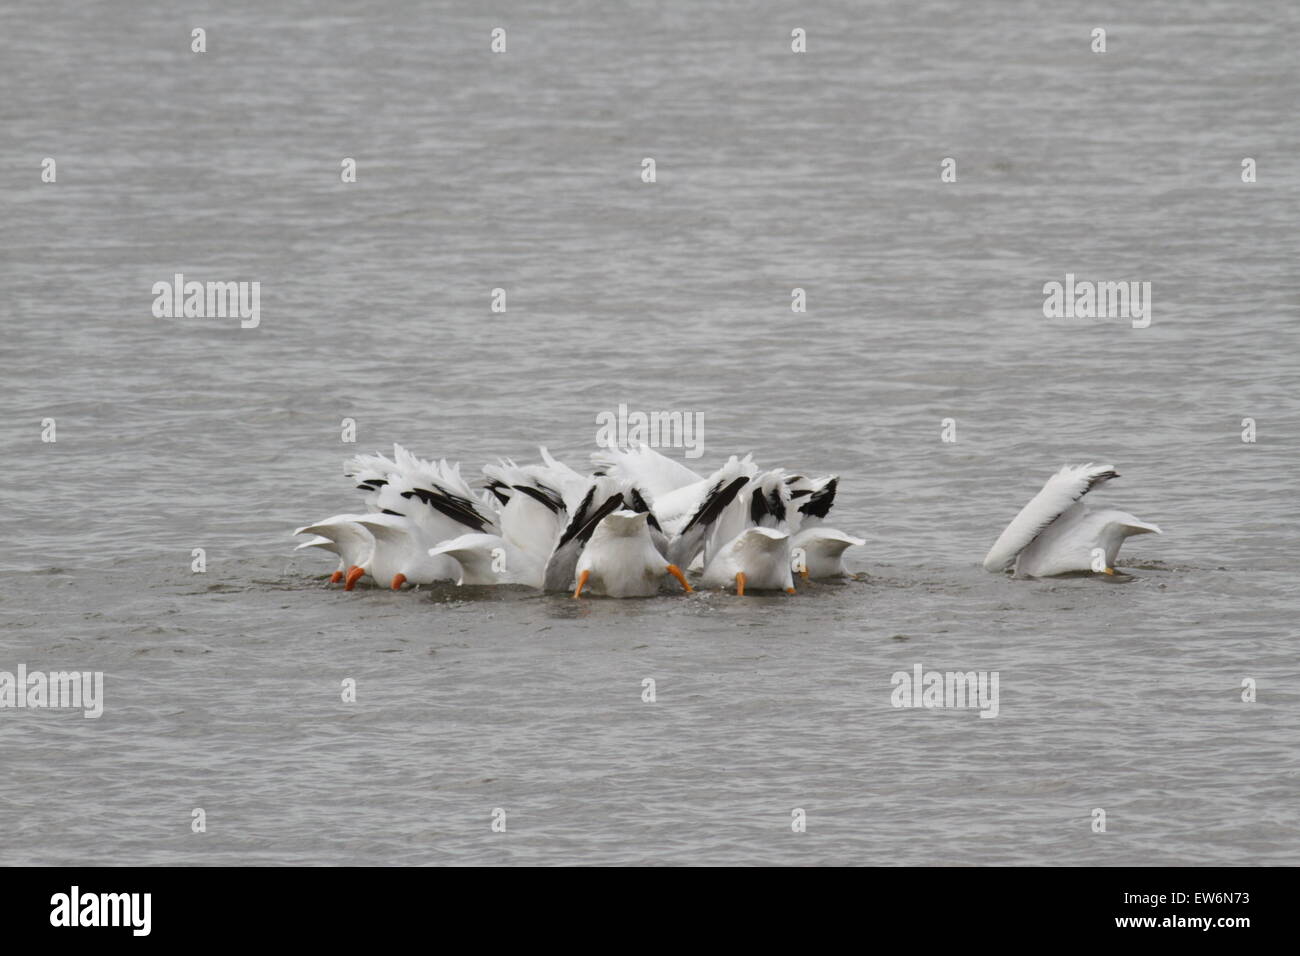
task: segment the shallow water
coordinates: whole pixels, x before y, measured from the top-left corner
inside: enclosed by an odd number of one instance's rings
[[[0,863],[525,863],[1300,864],[1295,571],[1297,496],[1297,79],[1294,5],[1158,2],[1085,15],[1071,4],[699,5],[670,0],[635,13],[592,2],[517,5],[233,3],[182,14],[170,5],[52,1],[0,9],[0,253],[6,510],[0,669],[104,671],[105,713],[0,710]],[[619,407],[704,413],[705,471],[732,453],[843,477],[832,523],[869,541],[847,555],[855,579],[771,597],[700,593],[621,602],[438,587],[402,594],[325,587],[326,561],[293,552],[292,527],[359,505],[339,471],[343,456],[394,442],[476,468],[499,455],[528,457],[539,441],[576,466],[593,450],[597,414]],[[1019,581],[981,571],[982,554],[1047,476],[1064,462],[1113,461],[1123,476],[1096,495],[1165,529],[1127,543],[1119,578]],[[1152,324],[1044,318],[1042,286],[1065,277],[1152,282]],[[195,279],[261,281],[261,321],[153,318],[151,286],[179,272]],[[891,674],[925,669],[1000,672],[1000,715],[892,707]],[[189,53],[190,27],[208,29],[208,53]],[[508,27],[508,53],[487,52],[495,25]],[[808,30],[808,54],[788,53],[792,27]],[[940,159],[957,158],[958,182],[939,183]],[[1088,52],[1096,25],[1108,27],[1108,53]],[[339,183],[341,158],[357,159],[358,182]],[[488,311],[492,288],[507,289],[508,313]],[[340,443],[341,419],[356,419],[358,445]],[[57,158],[57,183],[39,182],[43,156]],[[1259,161],[1258,183],[1239,181],[1244,156]],[[808,313],[790,312],[792,288],[806,289]],[[206,549],[207,573],[191,574],[191,549]],[[40,441],[42,418],[57,420],[57,443]],[[640,182],[645,156],[657,159],[657,183]],[[1258,701],[1240,701],[1242,679],[1257,680]],[[357,703],[340,701],[343,679],[357,680]],[[792,809],[807,811],[807,833],[791,832]],[[1093,808],[1106,809],[1107,833],[1091,832]]]

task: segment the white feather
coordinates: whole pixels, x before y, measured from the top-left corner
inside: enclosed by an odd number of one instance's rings
[[[700,474],[640,442],[631,442],[626,450],[615,448],[606,448],[592,453],[591,458],[594,463],[604,468],[607,474],[628,480],[654,501],[674,491],[702,480]]]
[[[1015,563],[1017,555],[1031,544],[1033,540],[1094,486],[1116,476],[1112,466],[1089,463],[1081,466],[1065,466],[1047,481],[1037,495],[1022,509],[1001,534],[984,559],[983,566],[990,571],[1004,571]]]
[[[363,566],[369,559],[374,547],[374,538],[368,530],[356,522],[369,516],[362,514],[343,514],[330,517],[311,525],[297,529],[294,534],[310,534],[327,538],[336,543],[343,567]]]

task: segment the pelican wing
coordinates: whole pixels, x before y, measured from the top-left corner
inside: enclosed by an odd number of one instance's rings
[[[798,527],[811,526],[819,523],[826,517],[834,502],[838,484],[838,476],[832,475],[810,481],[807,487],[807,500],[797,502],[797,520],[791,523]],[[796,490],[803,490],[796,485],[792,490],[792,499]]]
[[[1097,465],[1090,463],[1080,466],[1065,466],[1047,481],[1040,492],[1023,508],[1001,534],[982,563],[986,570],[997,572],[1007,570],[1013,565],[1018,554],[1072,505],[1099,484],[1119,476],[1110,465]]]
[[[751,480],[747,475],[740,475],[729,480],[724,477],[718,479],[704,496],[696,510],[676,537],[670,542],[668,556],[670,563],[682,568],[687,568],[704,546],[713,528],[739,494]]]
[[[391,544],[404,543],[409,536],[411,526],[409,521],[403,516],[384,513],[371,513],[356,519],[356,523],[370,532],[376,541]]]
[[[361,564],[366,560],[374,546],[374,538],[369,530],[357,523],[371,515],[367,514],[343,514],[330,517],[311,525],[297,529],[294,534],[309,534],[327,538],[337,544],[340,556],[346,564]]]
[[[615,448],[606,448],[591,454],[592,461],[608,475],[628,479],[649,496],[652,501],[668,493],[702,480],[701,476],[691,469],[643,444],[633,442],[626,451]]]
[[[329,538],[321,536],[314,536],[312,539],[296,546],[294,550],[298,551],[306,549],[317,549],[326,551],[337,555],[341,555],[340,547],[337,542]]]
[[[590,480],[589,488],[579,504],[573,509],[567,524],[545,566],[543,578],[543,589],[548,591],[567,590],[572,584],[579,556],[602,519],[607,515],[624,507],[623,487],[620,482],[605,476],[599,476]]]

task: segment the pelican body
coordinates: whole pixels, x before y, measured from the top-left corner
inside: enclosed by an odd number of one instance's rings
[[[983,561],[985,569],[994,572],[1013,570],[1016,576],[1043,577],[1079,572],[1114,574],[1114,565],[1123,541],[1133,535],[1162,532],[1158,526],[1145,522],[1126,512],[1108,508],[1092,509],[1082,498],[1092,489],[1119,476],[1111,466],[1089,463],[1081,466],[1065,466],[1047,481],[1040,492],[1025,506],[1002,533]]]

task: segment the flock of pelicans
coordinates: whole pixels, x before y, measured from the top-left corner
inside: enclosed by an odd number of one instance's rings
[[[844,576],[843,552],[866,542],[825,524],[839,484],[837,475],[812,477],[780,468],[761,470],[749,456],[735,457],[706,477],[643,444],[602,450],[592,454],[595,470],[584,475],[539,449],[541,462],[521,465],[509,459],[484,466],[482,488],[473,491],[455,463],[423,461],[395,444],[393,458],[361,454],[345,462],[344,472],[364,495],[365,512],[335,515],[295,531],[312,537],[297,547],[334,553],[339,563],[330,580],[349,590],[365,579],[392,589],[444,581],[465,585],[524,585],[544,590],[623,597],[651,596],[672,576],[686,593],[693,590],[686,573],[698,571],[697,584],[707,588],[795,591],[795,581]],[[1089,464],[1062,468],[1008,525],[983,561],[987,570],[1034,577],[1089,571],[1113,574],[1115,558],[1125,537],[1161,530],[1120,510],[1090,508],[1082,499],[1092,488],[1118,476],[1112,467]]]

